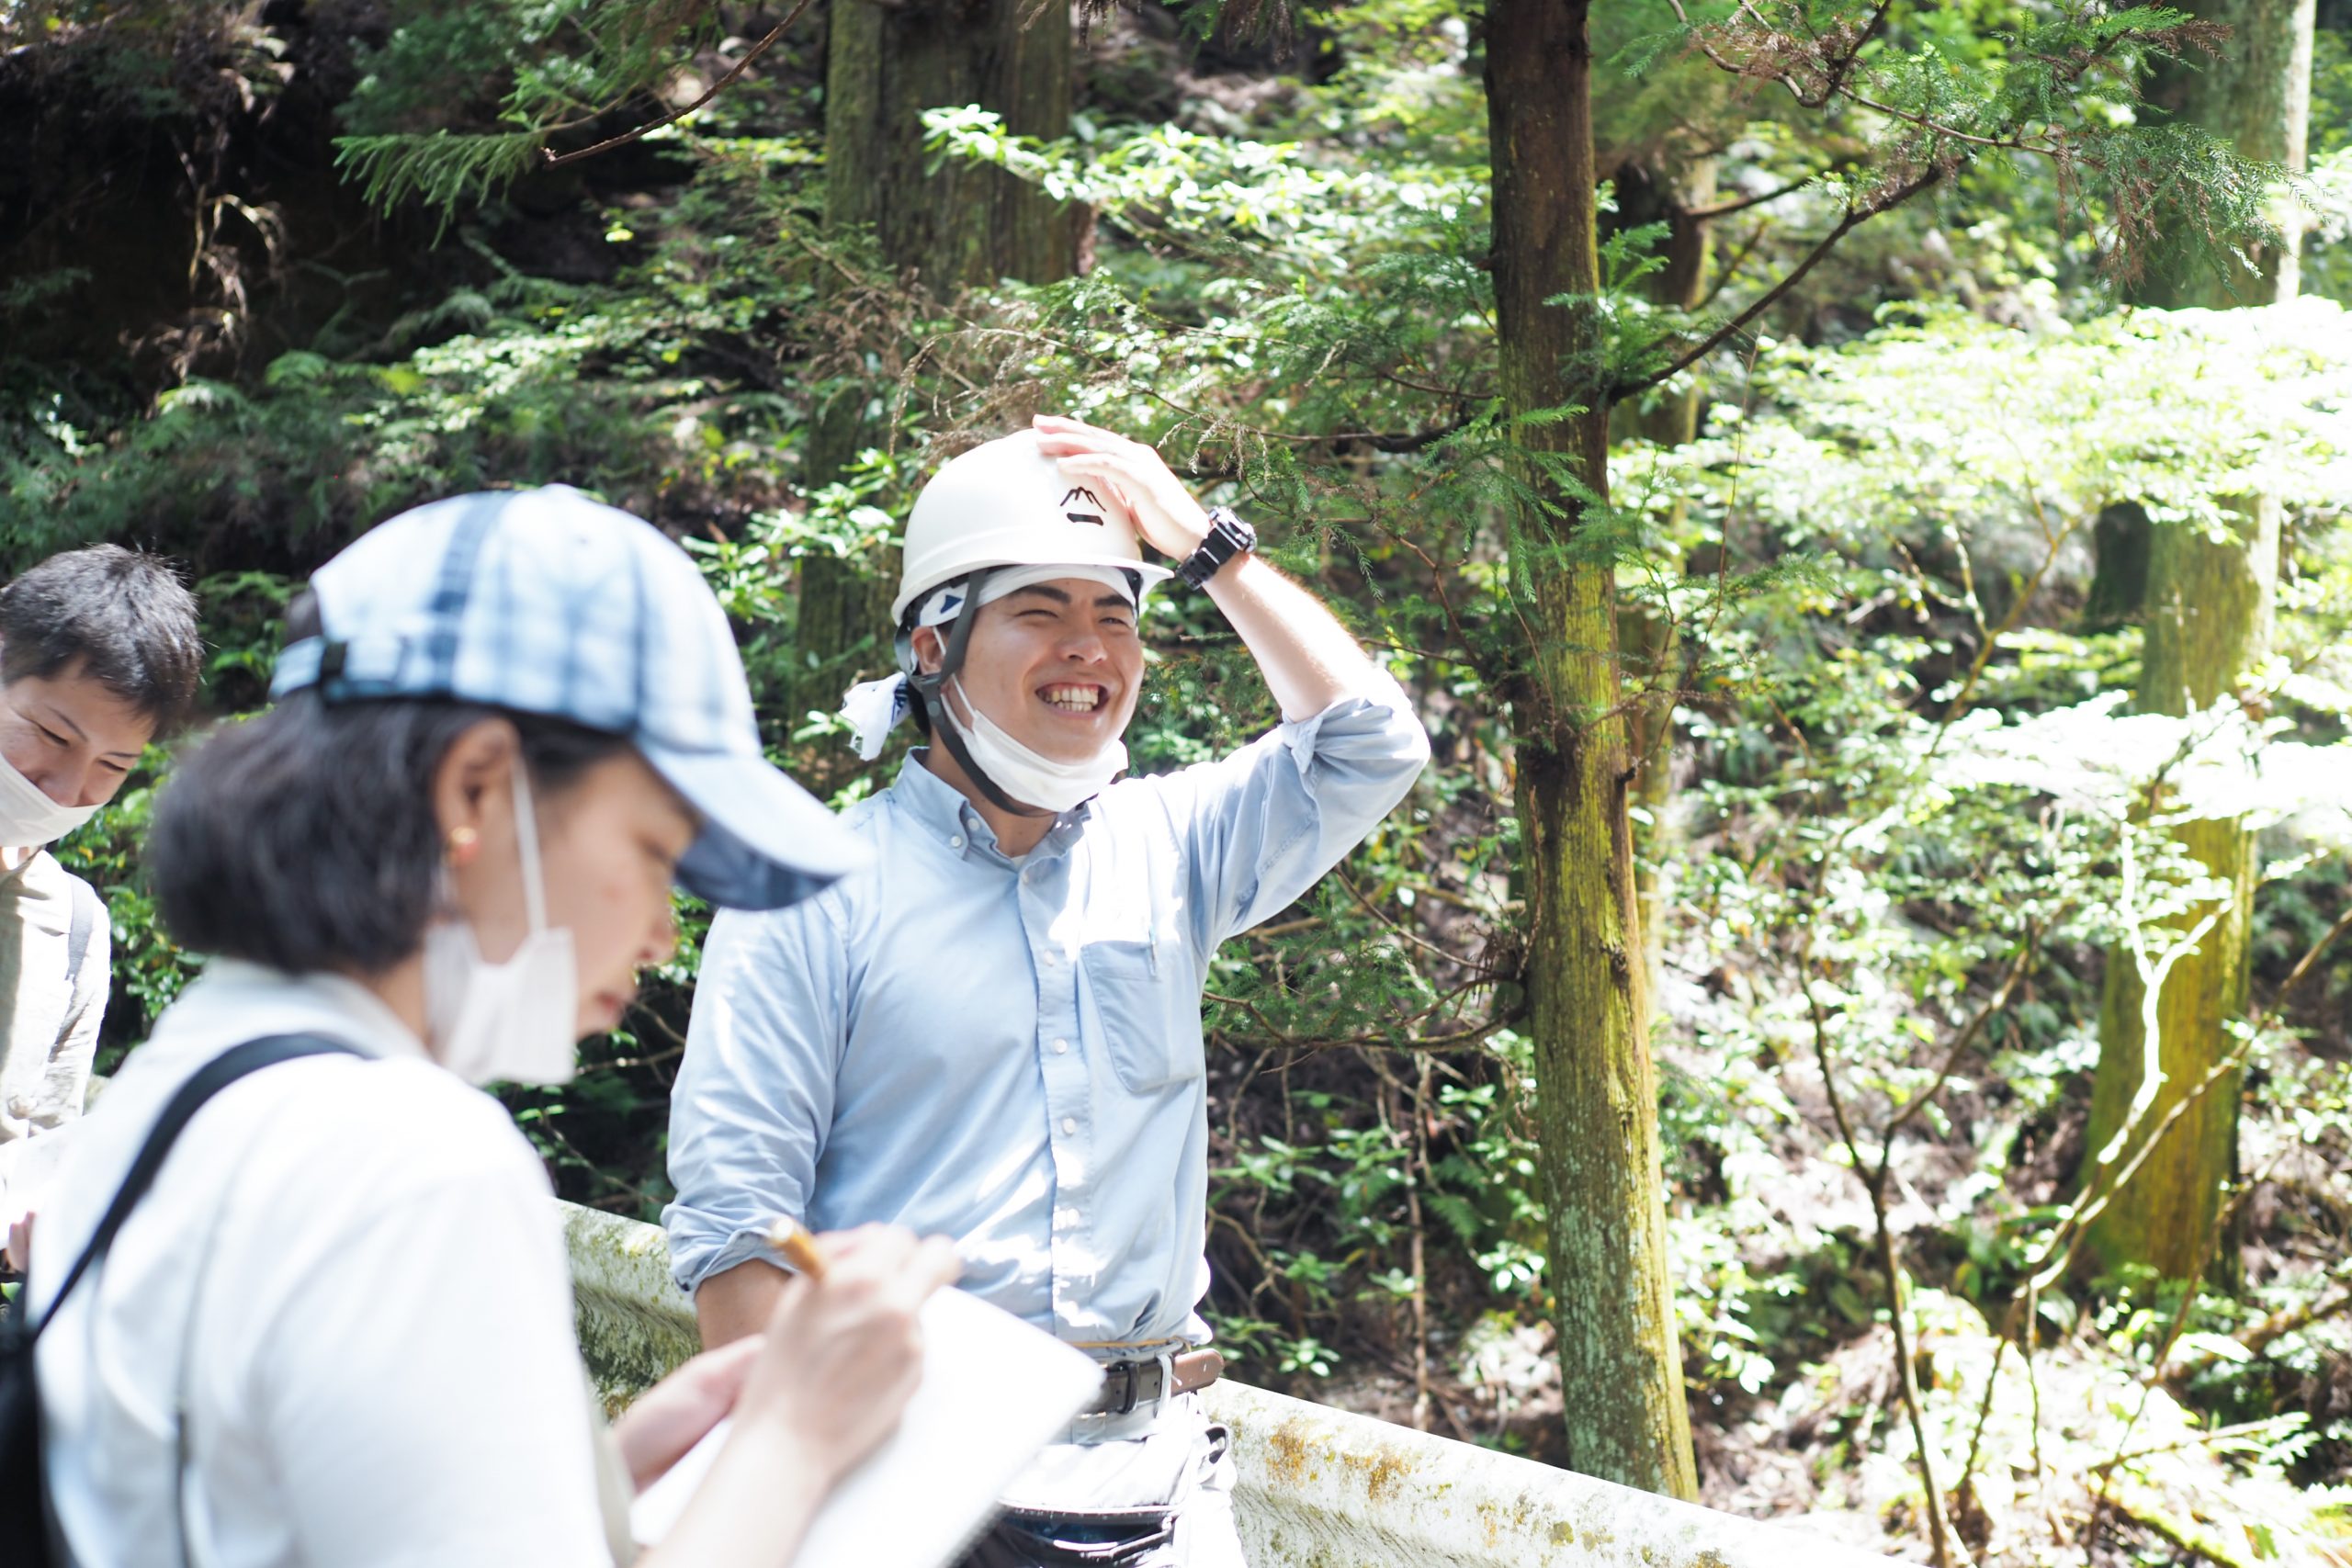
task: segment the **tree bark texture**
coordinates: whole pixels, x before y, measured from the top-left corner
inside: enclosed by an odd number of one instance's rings
[[[2192,123],[2234,147],[2241,155],[2301,172],[2306,165],[2316,0],[2181,0],[2175,9],[2232,28],[2216,59],[2199,54],[2158,67],[2147,87],[2148,101],[2172,118]],[[2290,244],[2256,248],[2251,255],[2258,272],[2218,275],[2208,264],[2180,264],[2160,268],[2138,292],[2143,302],[2160,306],[2223,308],[2293,299],[2299,290],[2300,209],[2283,192],[2273,214]]]
[[[1518,807],[1528,926],[1526,976],[1536,1069],[1541,1156],[1549,1216],[1549,1279],[1555,1295],[1568,1463],[1584,1473],[1687,1499],[1696,1493],[1689,1420],[1668,1286],[1657,1107],[1627,797],[1634,773],[1616,660],[1614,576],[1606,562],[1579,562],[1560,548],[1576,532],[1581,505],[1522,458],[1520,477],[1559,511],[1525,508],[1511,556],[1515,593],[1534,631],[1528,678],[1514,701]],[[1493,167],[1495,282],[1502,395],[1514,416],[1576,403],[1588,411],[1573,419],[1517,426],[1520,446],[1568,455],[1588,486],[1605,494],[1608,421],[1592,309],[1546,299],[1597,291],[1598,265],[1587,6],[1564,0],[1497,0],[1487,10],[1487,69]]]
[[[938,299],[1005,278],[1047,283],[1075,270],[1082,214],[1001,170],[953,164],[930,171],[921,117],[924,109],[976,104],[998,113],[1012,133],[1051,139],[1067,133],[1070,108],[1072,46],[1068,0],[1035,7],[1032,0],[833,0],[829,19],[826,96],[827,230],[837,236],[869,228],[887,264]],[[791,707],[830,709],[851,680],[883,674],[891,659],[888,610],[897,583],[894,550],[881,560],[844,561],[816,556],[804,562],[797,632],[802,676]],[[888,387],[856,387],[837,395],[820,413],[805,451],[802,483],[810,490],[832,481],[878,433],[868,407]]]
[[[2149,530],[2140,711],[2181,715],[2205,708],[2233,692],[2268,652],[2280,537],[2280,504],[2276,495],[2238,498],[2228,538],[2215,540],[2198,528],[2174,524]],[[2193,73],[2159,76],[2150,91],[2162,104],[2253,157],[2301,171],[2306,157],[2314,7],[2312,0],[2202,0],[2186,9],[2233,28],[2222,55]],[[2091,1258],[2106,1270],[2140,1263],[2170,1279],[2189,1279],[2218,1260],[2224,1279],[2236,1277],[2235,1253],[2212,1235],[2224,1185],[2235,1173],[2239,1075],[2232,1072],[2207,1092],[2097,1222],[2087,1236]],[[2230,909],[2166,977],[2156,1007],[2155,1067],[2165,1080],[2120,1161],[2235,1048],[2227,1026],[2245,1011],[2256,852],[2254,838],[2235,820],[2184,824],[2177,839],[2233,896]],[[2097,1154],[2116,1135],[2149,1067],[2143,979],[2127,952],[2109,956],[2102,998],[2100,1047],[2087,1148]],[[2293,246],[2263,259],[2264,281],[2239,279],[2234,298],[2212,277],[2176,279],[2175,304],[2267,303],[2293,298],[2299,276]]]
[[[2278,552],[2280,508],[2275,496],[2245,502],[2233,539],[2218,543],[2189,525],[2167,525],[2153,529],[2144,616],[2146,640],[2138,706],[2141,711],[2181,715],[2203,709],[2229,693],[2267,649]],[[2233,890],[2231,904],[2194,952],[2171,969],[2158,1001],[2157,1067],[2165,1081],[2116,1163],[2124,1163],[2154,1127],[2234,1048],[2227,1025],[2245,1012],[2256,857],[2255,839],[2235,819],[2184,823],[2174,836],[2208,872]],[[2090,1253],[2104,1269],[2143,1263],[2167,1279],[2188,1279],[2218,1258],[2228,1275],[2230,1261],[2209,1238],[2235,1162],[2240,1076],[2232,1072],[2205,1093],[2090,1229]],[[2146,1054],[2143,980],[2129,953],[2109,953],[2100,1015],[2100,1051],[2086,1147],[2096,1154],[2114,1137],[2143,1080]],[[2185,919],[2190,928],[2208,911],[2200,907]]]
[[[920,115],[927,108],[977,105],[1001,116],[1010,132],[1049,139],[1067,134],[1071,101],[1071,40],[1068,0],[1037,7],[1031,0],[834,0],[829,26],[826,118],[829,228],[871,225],[886,259],[942,297],[1006,277],[1042,282],[1069,275],[1076,262],[1079,213],[1001,170],[950,163],[930,171]]]

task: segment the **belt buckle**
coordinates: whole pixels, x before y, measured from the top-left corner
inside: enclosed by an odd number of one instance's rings
[[[1163,1355],[1146,1359],[1136,1359],[1109,1363],[1105,1373],[1124,1376],[1124,1391],[1114,1404],[1107,1404],[1098,1414],[1112,1418],[1128,1416],[1148,1401],[1156,1407],[1166,1401],[1175,1385],[1170,1357]],[[1157,1387],[1147,1395],[1141,1373],[1147,1369],[1157,1369],[1159,1374]]]

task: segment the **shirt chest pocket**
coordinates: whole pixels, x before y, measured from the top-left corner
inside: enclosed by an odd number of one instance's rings
[[[1199,994],[1188,964],[1170,944],[1138,941],[1097,940],[1081,947],[1080,962],[1096,1021],[1120,1082],[1130,1092],[1144,1093],[1200,1078],[1205,1074]]]

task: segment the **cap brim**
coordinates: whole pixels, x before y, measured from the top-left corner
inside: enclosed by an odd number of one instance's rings
[[[872,862],[865,844],[817,799],[764,760],[739,754],[675,752],[639,743],[646,761],[701,815],[703,830],[678,865],[676,880],[684,888],[717,907],[757,910],[776,909],[805,899]]]
[[[1139,579],[1139,594],[1176,576],[1173,569],[1123,556],[1104,554],[1059,556],[1049,561],[1013,558],[996,559],[983,558],[959,564],[951,575],[911,591],[903,588],[892,605],[893,623],[902,620],[910,604],[933,589],[978,571],[1019,568],[1057,566],[1107,569],[1134,574]]]

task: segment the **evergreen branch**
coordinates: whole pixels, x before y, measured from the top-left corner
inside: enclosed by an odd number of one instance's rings
[[[1819,175],[1808,175],[1764,193],[1744,197],[1686,210],[1684,216],[1691,221],[1702,222],[1733,215],[1752,208],[1769,204],[1804,189],[1815,183]]]
[[[1657,386],[1687,369],[1734,336],[1778,302],[1820,262],[1853,229],[1916,196],[1940,179],[1944,171],[1938,165],[1857,207],[1849,207],[1843,219],[1781,281],[1739,313],[1661,369],[1639,380],[1610,389],[1608,399],[1613,402]]]
[[[798,0],[792,10],[700,96],[692,103],[628,132],[560,156],[549,148],[540,147],[541,167],[551,169],[572,164],[633,142],[704,107],[744,73],[750,65],[778,40],[808,7],[811,0]]]
[[[1276,1045],[1294,1050],[1325,1050],[1373,1047],[1409,1051],[1438,1051],[1467,1047],[1523,1020],[1525,1005],[1499,1010],[1485,1021],[1450,1033],[1408,1037],[1400,1040],[1376,1031],[1363,1031],[1351,1035],[1329,1039],[1305,1038],[1284,1027],[1249,998],[1204,990],[1205,1000],[1237,1009],[1250,1016]],[[1430,1019],[1472,990],[1496,984],[1487,975],[1480,974],[1442,994],[1429,1005],[1396,1021],[1399,1027],[1409,1029]]]
[[[1894,0],[1881,0],[1868,22],[1852,38],[1840,55],[1832,62],[1818,93],[1809,100],[1801,94],[1798,101],[1813,110],[1825,107],[1830,99],[1843,92],[1862,50],[1881,31]]]
[[[2252,1355],[2262,1356],[2276,1339],[2352,1309],[2352,1289],[2327,1298],[2274,1313],[2248,1326],[2234,1337]]]
[[[2193,1431],[2184,1437],[2158,1444],[2147,1445],[2118,1453],[2092,1467],[2093,1472],[2104,1474],[2126,1463],[2222,1441],[2278,1432],[2283,1426],[2306,1418],[2301,1412],[2290,1411],[2241,1423]]]
[[[340,137],[334,142],[335,163],[361,181],[365,202],[384,210],[412,193],[440,212],[443,229],[457,208],[469,199],[483,200],[529,170],[538,136],[533,131],[458,136],[443,130],[427,136],[398,134]]]

